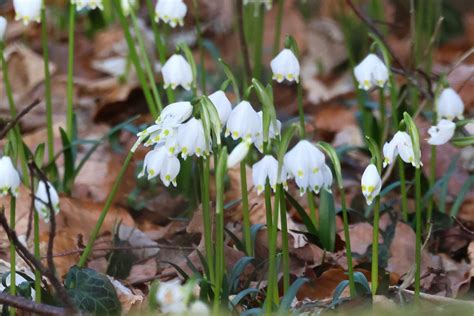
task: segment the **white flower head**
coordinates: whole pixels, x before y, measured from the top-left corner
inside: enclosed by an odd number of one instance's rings
[[[366,200],[368,205],[372,204],[374,198],[379,195],[381,189],[382,183],[381,177],[375,165],[373,164],[368,165],[363,174],[361,180],[361,186],[362,192]]]
[[[286,180],[288,176],[286,169],[283,165],[279,179],[278,176],[278,161],[274,157],[270,155],[266,155],[259,161],[252,166],[252,179],[258,195],[264,191],[267,178],[273,191],[275,192],[277,183],[282,183],[285,188],[287,188]]]
[[[449,120],[443,119],[438,122],[438,124],[429,128],[428,133],[430,137],[427,142],[431,145],[442,145],[448,142],[453,136],[455,132],[456,124]]]
[[[437,113],[439,118],[445,118],[449,120],[453,120],[455,118],[462,119],[464,110],[464,103],[459,95],[454,89],[450,88],[445,88],[441,93],[436,103],[437,107]]]
[[[228,136],[230,135],[234,140],[240,139],[240,138],[248,141],[252,141],[255,137],[259,137],[261,133],[261,127],[260,118],[256,111],[253,108],[250,103],[246,101],[242,101],[233,109],[229,116],[226,127],[226,131],[225,135]]]
[[[191,304],[189,310],[189,314],[195,316],[206,316],[211,315],[211,312],[209,306],[203,302],[198,300],[192,303]]]
[[[411,138],[409,134],[403,131],[398,131],[394,136],[390,142],[386,142],[383,147],[383,152],[384,156],[383,167],[385,167],[393,162],[398,155],[405,163],[409,163],[416,167],[415,157],[414,150]]]
[[[11,194],[16,197],[18,195],[20,183],[20,177],[12,162],[11,158],[7,156],[3,156],[0,160],[0,196],[3,196],[7,194]]]
[[[156,295],[156,299],[161,308],[161,312],[165,314],[171,314],[180,315],[184,314],[187,309],[186,304],[186,295],[185,290],[178,280],[167,282],[161,282],[158,288]]]
[[[5,36],[7,27],[7,20],[2,16],[0,16],[0,42],[3,42],[5,40]]]
[[[15,20],[21,20],[26,27],[30,22],[35,21],[39,23],[41,20],[41,12],[42,0],[13,0],[13,4],[15,12]]]
[[[259,150],[262,154],[264,149],[263,146],[264,137],[263,130],[263,113],[264,112],[260,111],[257,113],[259,117],[259,131],[260,131],[257,136],[253,138],[253,141],[258,150]],[[276,124],[275,125],[272,121],[270,124],[268,133],[268,137],[269,139],[273,139],[277,137],[277,136],[281,134],[281,129],[282,123],[278,120],[276,120]]]
[[[292,50],[285,48],[272,60],[270,65],[273,73],[273,79],[280,83],[284,81],[285,79],[291,82],[294,81],[299,82],[300,70],[300,65],[298,60],[292,51]]]
[[[327,191],[332,192],[331,187],[333,183],[333,175],[331,170],[327,164],[324,164],[322,169],[321,169],[323,177],[323,189],[324,187]]]
[[[170,86],[173,90],[180,85],[185,89],[190,91],[193,79],[191,67],[187,61],[184,57],[178,54],[174,54],[166,61],[162,68],[162,72],[164,83],[164,89],[168,88]]]
[[[185,3],[181,0],[158,0],[155,9],[155,20],[157,23],[161,19],[165,23],[169,24],[173,28],[178,25],[183,26],[184,24],[184,18],[187,12],[187,7]]]
[[[148,180],[160,175],[160,178],[164,185],[168,187],[170,183],[176,186],[176,178],[179,173],[180,169],[180,164],[179,159],[174,156],[169,154],[169,152],[162,147],[159,147],[154,149],[147,153],[144,160],[144,164],[143,168],[138,177],[143,177],[146,173],[148,176]]]
[[[388,69],[383,62],[377,55],[373,54],[369,54],[363,61],[354,68],[354,73],[355,77],[359,84],[360,89],[368,90],[374,86],[383,87],[387,81],[389,77]]]
[[[320,188],[324,182],[324,177],[321,170],[324,166],[325,162],[325,158],[323,153],[307,140],[302,140],[289,151],[285,155],[284,160],[284,164],[291,176],[295,177],[296,183],[300,189],[300,193],[304,194],[307,189],[313,190],[318,183]],[[321,173],[321,177],[316,174]]]
[[[59,201],[59,197],[57,192],[55,188],[48,182],[40,181],[35,195],[35,208],[41,218],[47,223],[50,221],[51,214],[50,207],[50,203],[56,215],[58,214],[60,209]],[[48,190],[49,192],[49,198],[48,195]]]
[[[102,0],[71,0],[72,5],[73,4],[76,4],[76,10],[79,11],[85,9],[93,10],[98,9],[103,10],[103,4]]]
[[[181,125],[178,129],[177,141],[181,152],[181,156],[185,159],[189,156],[195,155],[198,157],[205,157],[209,154],[211,146],[206,140],[204,128],[201,120],[199,119],[191,118],[189,121]]]
[[[227,165],[228,168],[231,168],[235,166],[245,159],[249,151],[250,147],[250,142],[246,141],[243,141],[237,145],[228,156]]]
[[[226,123],[232,110],[232,106],[231,103],[223,91],[219,90],[210,95],[209,94],[209,98],[215,107],[219,115],[219,116],[222,126],[225,126]]]

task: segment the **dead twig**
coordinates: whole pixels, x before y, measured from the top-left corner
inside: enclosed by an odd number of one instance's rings
[[[17,296],[13,296],[9,294],[4,292],[0,292],[0,303],[16,308],[20,310],[36,314],[45,315],[58,315],[56,316],[68,315],[67,310],[63,308],[55,306],[37,303],[33,301],[23,297]]]
[[[0,139],[3,139],[12,128],[27,114],[37,105],[40,103],[40,99],[36,99],[29,105],[18,114],[14,119],[7,123],[8,124],[4,127],[0,133]]]

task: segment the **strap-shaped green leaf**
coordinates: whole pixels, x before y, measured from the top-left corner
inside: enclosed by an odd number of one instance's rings
[[[416,168],[420,168],[421,164],[421,153],[419,135],[418,129],[416,125],[410,115],[406,112],[404,112],[403,115],[404,117],[404,121],[409,135],[410,135],[412,142],[413,147],[414,157]]]

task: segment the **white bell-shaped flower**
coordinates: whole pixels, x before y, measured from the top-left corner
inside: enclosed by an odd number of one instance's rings
[[[192,104],[189,102],[176,102],[170,104],[163,109],[160,114],[155,123],[163,126],[170,127],[174,127],[190,118],[193,110]]]
[[[280,83],[284,81],[285,79],[291,82],[294,81],[299,82],[300,70],[300,65],[298,60],[292,51],[292,50],[285,48],[272,60],[270,65],[273,73],[273,79]]]
[[[76,10],[79,11],[85,9],[93,10],[98,9],[103,10],[103,1],[101,0],[71,0],[71,3],[76,4]],[[122,3],[123,5],[123,0]],[[126,1],[128,0],[124,0]]]
[[[49,222],[51,217],[50,203],[56,215],[58,214],[60,209],[59,201],[59,197],[57,192],[55,188],[48,182],[40,181],[35,195],[35,208],[41,218],[47,223]],[[47,195],[49,190],[49,196]]]
[[[0,160],[0,196],[3,196],[7,194],[12,194],[13,196],[17,196],[19,191],[20,182],[20,177],[12,162],[11,158],[7,156],[3,156]]]
[[[210,316],[211,314],[211,312],[209,306],[203,302],[199,300],[190,304],[189,311],[189,315],[198,316]]]
[[[30,22],[35,21],[39,23],[41,20],[41,12],[42,0],[13,0],[13,4],[15,12],[15,20],[21,20],[24,25],[28,25]]]
[[[177,279],[174,281],[164,282],[160,282],[158,289],[156,293],[156,300],[160,306],[161,312],[164,314],[180,315],[185,314],[187,309],[186,302],[186,292],[184,288]]]
[[[384,63],[377,55],[373,54],[369,54],[363,61],[354,68],[354,73],[355,77],[359,84],[360,89],[368,90],[374,86],[383,87],[388,80],[389,76],[388,70]]]
[[[206,142],[205,131],[201,120],[199,119],[191,118],[189,121],[181,125],[178,130],[177,141],[181,152],[181,156],[185,159],[189,156],[195,155],[199,157],[203,156],[205,158],[209,154],[210,150],[210,144]]]
[[[219,116],[222,126],[225,126],[226,123],[232,110],[232,106],[231,103],[223,91],[219,90],[210,95],[209,94],[209,98],[215,107],[219,115]]]
[[[331,187],[333,183],[333,175],[331,170],[327,164],[324,164],[322,169],[321,169],[323,177],[323,189],[324,187],[327,191],[332,192]]]
[[[257,149],[262,153],[263,153],[263,143],[264,139],[263,126],[263,113],[264,112],[260,111],[257,113],[259,117],[259,132],[256,137],[254,137],[253,141]],[[281,134],[281,129],[282,123],[278,120],[276,120],[276,124],[275,124],[271,121],[269,128],[268,137],[269,139],[273,139],[277,137],[277,136]]]
[[[449,120],[443,119],[438,122],[438,124],[429,128],[428,133],[430,137],[427,142],[431,145],[442,145],[448,142],[453,136],[456,128],[456,124]]]
[[[321,187],[324,182],[324,178],[320,179],[314,178],[316,174],[320,173],[325,163],[325,158],[323,153],[307,140],[302,140],[289,151],[285,155],[284,160],[284,164],[290,175],[294,177],[297,185],[300,189],[300,193],[304,194],[307,189],[313,190],[316,184],[320,183],[319,187]]]
[[[137,4],[136,0],[121,0],[121,4],[122,10],[125,16],[127,16],[130,14],[131,10],[135,8]]]
[[[383,152],[384,156],[383,167],[385,167],[390,164],[395,160],[399,154],[401,158],[405,163],[411,163],[416,168],[416,164],[414,158],[414,150],[411,138],[409,134],[402,131],[398,131],[394,136],[390,142],[386,142],[383,147]]]
[[[181,85],[185,89],[190,91],[193,79],[191,67],[187,61],[184,57],[178,54],[174,54],[165,63],[162,68],[162,72],[164,83],[164,89],[170,87],[174,90],[177,86]]]
[[[235,166],[244,160],[248,153],[250,148],[251,143],[248,141],[243,141],[237,145],[228,156],[227,165],[228,168],[231,168]]]
[[[5,36],[7,27],[7,20],[2,16],[0,16],[0,42],[3,42],[5,40]]]
[[[261,127],[260,118],[256,111],[253,108],[250,103],[246,101],[242,101],[233,109],[229,116],[226,126],[226,131],[225,135],[228,136],[230,135],[234,140],[240,139],[240,138],[248,141],[252,141],[256,137],[258,137],[261,132]]]
[[[185,3],[181,0],[158,0],[155,9],[155,20],[157,23],[161,19],[165,23],[169,24],[173,28],[178,25],[183,26],[184,24],[184,18],[187,12],[187,7]]]
[[[441,93],[436,103],[437,107],[437,113],[439,118],[445,118],[449,120],[453,120],[455,118],[462,119],[464,110],[464,103],[459,95],[454,89],[450,88],[445,88]]]
[[[362,192],[366,200],[368,205],[372,204],[374,198],[379,195],[381,189],[382,183],[381,177],[375,165],[373,164],[368,165],[363,174],[361,180],[361,186]]]
[[[326,189],[327,191],[332,192],[331,188],[333,181],[333,176],[331,171],[329,167],[324,163],[321,170],[315,173],[312,173],[307,179],[301,178],[296,177],[296,182],[300,190],[300,195],[303,195],[307,190],[311,190],[315,193],[318,194],[322,188]]]
[[[144,164],[143,168],[138,177],[141,177],[147,174],[149,180],[159,175],[161,180],[166,187],[171,183],[175,186],[177,185],[176,178],[180,170],[180,166],[179,159],[174,156],[169,154],[163,147],[159,147],[154,149],[147,153],[144,160]]]
[[[278,178],[278,161],[274,157],[270,155],[266,155],[259,161],[252,166],[252,179],[257,191],[258,196],[264,191],[267,178],[273,191],[275,192],[277,183],[282,183],[286,190],[287,187],[286,180],[288,176],[287,172],[285,167],[283,165],[279,179]]]

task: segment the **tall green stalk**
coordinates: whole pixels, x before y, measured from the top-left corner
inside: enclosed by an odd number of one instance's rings
[[[75,25],[75,4],[70,3],[69,8],[69,22],[68,57],[68,62],[67,85],[67,113],[66,130],[68,137],[71,142],[74,141],[74,121],[73,98],[73,83],[74,61]]]
[[[214,258],[213,253],[212,230],[212,223],[210,202],[209,193],[209,182],[210,172],[209,159],[203,159],[201,162],[201,196],[203,216],[204,236],[206,255],[207,263],[209,267],[209,271],[211,282],[213,284],[214,276]]]
[[[282,256],[283,278],[283,296],[287,293],[290,283],[290,264],[289,251],[288,228],[286,214],[287,214],[285,194],[283,187],[280,183],[277,188],[277,193],[276,191],[275,199],[280,201],[279,205],[280,211],[280,217],[282,240]]]
[[[193,0],[194,13],[196,26],[197,36],[198,47],[199,47],[200,62],[201,74],[200,72],[201,89],[203,94],[206,94],[206,74],[205,63],[204,48],[202,34],[201,24],[199,18],[199,6],[196,0]]]
[[[245,248],[247,256],[253,256],[253,253],[251,237],[251,228],[248,197],[247,179],[246,170],[246,166],[245,161],[240,163],[240,173],[241,187],[242,203],[243,225],[243,231],[245,244]]]
[[[258,10],[258,16],[254,18],[257,20],[255,24],[256,24],[254,41],[254,54],[253,58],[254,62],[253,77],[261,80],[262,67],[263,43],[264,27],[265,15],[265,10],[264,6],[260,4]]]
[[[372,295],[375,296],[377,291],[378,283],[378,269],[379,265],[378,254],[379,236],[380,204],[380,196],[377,196],[375,202],[373,221],[373,232],[372,251],[371,274],[371,285]]]
[[[45,83],[45,95],[46,111],[47,129],[48,159],[51,164],[54,160],[54,142],[53,119],[52,107],[51,84],[51,77],[49,67],[49,58],[48,37],[48,33],[46,17],[46,6],[43,0],[41,12],[41,41],[43,52],[44,67]]]
[[[34,255],[37,260],[41,260],[40,245],[40,235],[39,220],[39,216],[37,211],[34,211],[33,218],[33,223],[34,245]],[[37,269],[35,269],[35,300],[37,303],[41,303],[42,298],[41,291],[41,278],[42,280],[41,272]]]
[[[134,153],[134,152],[130,150],[117,176],[103,208],[100,215],[98,220],[83,252],[78,263],[78,267],[82,268],[85,267],[89,255],[92,250],[95,241],[99,233],[109,209],[111,206],[116,194],[118,190],[123,177],[128,166]]]
[[[415,170],[415,190],[416,212],[416,224],[415,222],[416,230],[416,240],[415,263],[416,266],[415,271],[415,293],[414,297],[416,302],[418,302],[420,298],[420,292],[421,270],[421,257],[422,243],[421,239],[422,231],[422,223],[421,188],[421,167],[417,167]]]
[[[273,51],[273,56],[276,56],[279,50],[280,45],[280,41],[282,24],[282,19],[284,7],[284,0],[278,0],[278,9],[275,27],[275,33]]]
[[[268,259],[268,276],[267,295],[265,305],[265,314],[267,315],[271,314],[272,308],[274,305],[278,305],[278,297],[276,265],[276,248],[277,228],[273,221],[273,217],[271,201],[271,188],[267,180],[264,193],[265,195],[266,222],[267,226],[267,241],[269,254]],[[275,210],[275,216],[278,216],[276,208]]]
[[[12,296],[16,296],[16,251],[14,243],[10,243],[10,280],[10,293]],[[16,221],[16,198],[12,193],[10,200],[10,228],[15,231]],[[13,307],[10,307],[10,315],[14,316],[17,313]]]

